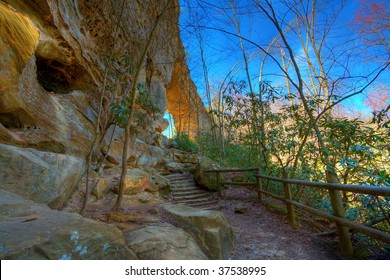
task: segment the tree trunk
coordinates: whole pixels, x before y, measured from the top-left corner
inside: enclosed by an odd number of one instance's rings
[[[80,215],[84,215],[87,207],[88,201],[90,194],[90,173],[92,158],[93,153],[97,145],[100,141],[101,132],[100,128],[100,124],[102,112],[103,102],[104,97],[107,83],[108,65],[104,71],[104,75],[102,92],[100,97],[97,122],[95,130],[95,136],[92,143],[91,148],[87,156],[87,163],[86,170],[87,174],[86,179],[86,187],[84,199],[82,207],[80,211]],[[115,27],[114,38],[114,45],[111,50],[110,57],[112,57],[114,53],[114,48],[119,27],[120,23],[122,17],[126,2],[126,0],[123,0],[121,8],[119,17]]]
[[[123,197],[126,177],[127,173],[127,159],[129,152],[131,136],[130,132],[135,110],[135,106],[137,94],[137,86],[140,74],[146,59],[147,53],[149,49],[151,44],[160,21],[161,21],[163,13],[166,11],[173,0],[167,0],[162,11],[157,17],[155,21],[144,49],[137,66],[135,75],[133,81],[132,87],[128,95],[130,98],[129,113],[125,128],[125,140],[123,152],[122,163],[122,167],[120,180],[118,197],[114,207],[116,210],[120,208],[122,204]]]

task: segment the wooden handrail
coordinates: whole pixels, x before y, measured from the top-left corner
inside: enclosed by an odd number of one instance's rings
[[[289,220],[293,226],[295,223],[295,218],[294,207],[296,207],[326,218],[335,222],[338,227],[343,227],[353,229],[374,238],[390,243],[390,234],[346,219],[344,212],[341,214],[334,211],[333,215],[320,211],[311,207],[292,200],[291,195],[291,189],[290,185],[295,185],[313,187],[327,189],[332,194],[337,194],[338,191],[344,191],[367,194],[377,196],[390,196],[390,188],[384,187],[365,185],[342,184],[336,183],[313,182],[309,181],[274,177],[259,174],[261,169],[257,168],[243,168],[241,169],[224,169],[206,170],[205,173],[215,173],[217,177],[217,187],[219,195],[222,196],[222,185],[257,185],[258,198],[262,201],[262,195],[264,194],[282,201],[286,204]],[[221,173],[232,172],[248,172],[250,171],[257,171],[253,175],[256,179],[256,183],[232,182],[221,181]],[[261,179],[275,181],[283,183],[285,197],[280,196],[263,190],[262,187]],[[338,232],[339,236],[339,240],[341,247],[342,254],[348,257],[351,257],[352,251],[352,246],[348,234],[348,230],[346,233]],[[338,207],[343,210],[343,206],[341,200],[332,199],[332,195],[331,197],[332,207]]]
[[[331,183],[317,182],[306,181],[304,180],[286,179],[256,174],[254,176],[259,178],[291,184],[321,188],[336,190],[347,191],[351,192],[369,194],[379,196],[390,196],[390,188],[374,186],[364,185],[342,184]]]
[[[269,196],[273,198],[302,209],[317,215],[328,219],[346,226],[357,231],[359,231],[371,237],[381,240],[385,242],[390,243],[390,235],[382,231],[363,225],[348,220],[343,218],[337,217],[333,215],[326,213],[303,204],[298,202],[286,199],[282,197],[266,191],[260,191],[264,194]]]
[[[242,185],[253,186],[258,184],[255,182],[236,182],[224,181],[220,183],[223,185]]]
[[[225,168],[227,169],[219,169],[209,170],[205,170],[204,173],[219,173],[236,172],[242,172],[257,171],[260,169],[258,168],[248,168],[236,169],[238,168],[229,169]]]

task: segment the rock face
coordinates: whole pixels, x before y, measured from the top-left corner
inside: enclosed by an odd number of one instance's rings
[[[168,110],[172,115],[175,121],[177,131],[186,132],[190,137],[190,139],[194,140],[198,132],[204,130],[210,131],[212,126],[211,125],[210,117],[206,111],[197,109],[199,106],[203,107],[203,103],[197,94],[197,90],[195,85],[189,77],[189,72],[188,67],[181,61],[176,61],[172,75],[172,79],[167,86]],[[183,76],[182,73],[188,73]]]
[[[178,204],[179,205],[173,205],[165,206],[165,209],[170,216],[175,220],[179,227],[184,229],[188,233],[192,235],[196,240],[198,244],[210,259],[226,259],[229,255],[235,244],[235,239],[233,231],[229,223],[221,212],[210,210],[201,210]]]
[[[0,43],[0,73],[9,73],[0,78],[0,141],[8,144],[34,148],[40,150],[82,156],[86,154],[93,136],[93,124],[96,119],[96,114],[87,99],[88,91],[92,89],[92,82],[86,73],[69,54],[71,50],[64,40],[57,40],[47,33],[43,23],[33,22],[38,20],[32,9],[42,4],[40,11],[43,17],[48,16],[47,4],[42,1],[25,7],[30,16],[15,10],[10,6],[0,3],[0,20],[2,28]],[[21,6],[23,1],[14,4]],[[52,25],[50,30],[55,30]],[[65,48],[59,48],[61,44]],[[74,75],[74,81],[70,79]],[[47,27],[51,24],[45,23]]]
[[[134,251],[139,259],[148,260],[204,260],[208,259],[199,247],[191,235],[190,235],[181,229],[168,224],[153,226],[148,226],[126,233],[125,237],[128,247]]]
[[[35,203],[24,199],[17,195],[1,190],[0,191],[0,259],[50,259],[54,260],[65,259],[137,259],[136,255],[126,247],[122,233],[114,226],[96,222],[92,220],[86,219],[77,214],[61,212],[51,209],[44,205]]]
[[[29,1],[15,0],[7,0],[0,3],[0,100],[0,141],[7,144],[84,157],[88,153],[94,136],[98,113],[96,112],[105,75],[109,87],[106,91],[104,100],[121,101],[117,98],[126,87],[121,88],[126,70],[135,65],[140,57],[152,24],[164,5],[164,1],[123,1],[78,0],[74,1],[34,0]],[[147,92],[147,98],[138,102],[138,111],[134,125],[138,133],[148,145],[161,145],[161,133],[168,123],[163,118],[166,109],[172,110],[177,123],[182,123],[184,128],[189,130],[191,135],[197,132],[199,128],[210,129],[210,120],[190,78],[178,27],[179,8],[171,8],[164,12],[163,16],[170,20],[162,20],[153,39],[139,82]],[[185,105],[182,109],[192,111],[195,105],[198,118],[193,114],[189,117],[176,112],[177,100],[185,100]],[[104,109],[103,115],[108,114],[110,109],[109,103]],[[107,117],[101,120],[101,127],[107,125]],[[180,7],[175,0],[173,6]]]
[[[32,149],[19,148],[8,145],[0,144],[0,189],[6,190],[20,195],[25,198],[35,202],[47,204],[52,208],[59,209],[74,190],[84,172],[85,166],[84,160],[76,157],[55,153],[43,152]]]
[[[126,177],[125,182],[124,194],[129,195],[131,195],[139,193],[145,191],[150,191],[148,192],[156,191],[156,190],[152,184],[150,179],[150,175],[145,171],[140,169],[135,168],[133,169],[128,170]],[[114,190],[117,191],[119,190],[119,186],[116,186]]]
[[[60,208],[77,184],[85,168],[84,160],[91,150],[94,164],[106,154],[111,167],[120,164],[123,145],[123,130],[118,129],[110,153],[107,149],[110,132],[104,130],[114,121],[120,123],[125,108],[122,97],[127,91],[132,80],[129,74],[138,63],[156,18],[162,11],[165,1],[107,0],[2,0],[0,4],[0,188],[36,202],[46,204],[53,208]],[[174,0],[171,7],[164,12],[143,65],[138,87],[140,97],[137,101],[135,118],[131,128],[132,138],[128,163],[134,167],[161,167],[166,163],[161,134],[167,123],[163,118],[166,109],[172,110],[176,123],[181,123],[181,129],[194,136],[200,128],[210,129],[210,120],[191,80],[185,60],[185,53],[179,35],[179,0]],[[132,258],[122,245],[120,234],[112,228],[86,220],[77,215],[52,211],[44,206],[7,195],[8,203],[2,196],[0,243],[1,258],[94,258]],[[131,193],[140,191],[141,199],[146,202],[152,197],[143,191],[155,191],[167,184],[159,176],[141,174],[139,178],[134,178],[139,183],[129,182],[129,189]],[[92,193],[99,199],[112,187],[101,180]],[[98,139],[99,146],[91,149],[97,128],[104,139]],[[188,115],[175,109],[181,99],[185,107],[180,108],[197,113]]]

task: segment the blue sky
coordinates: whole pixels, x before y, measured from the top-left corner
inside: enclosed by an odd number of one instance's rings
[[[352,40],[357,37],[352,30],[353,26],[352,21],[358,6],[356,0],[349,0],[346,4],[326,39],[327,50],[324,54],[333,53],[339,57],[340,65],[332,64],[332,70],[329,76],[334,79],[341,77],[347,70],[349,75],[353,76],[357,75],[362,76],[373,70],[378,65],[363,57],[369,54],[360,52],[361,42]],[[238,61],[242,61],[242,55],[240,51],[238,38],[218,31],[203,29],[202,33],[204,40],[206,62],[208,67],[210,81],[213,87],[217,87],[231,69]],[[236,1],[238,17],[240,24],[242,36],[247,38],[266,48],[269,43],[275,36],[277,32],[270,22],[253,7],[247,9],[248,5],[253,5],[250,0]],[[189,21],[196,25],[189,17],[190,13],[185,6],[185,1],[181,1],[183,7],[181,11],[182,38],[188,53],[188,60],[192,77],[198,88],[200,95],[204,97],[204,81],[202,67],[200,63],[199,46],[193,35],[188,32],[193,30],[187,26]],[[236,33],[234,26],[229,23],[228,16],[232,16],[231,11],[218,9],[214,6],[226,7],[226,1],[221,0],[213,1],[199,1],[204,5],[204,9],[192,10],[191,14],[198,11],[200,17],[204,17],[201,21],[200,25]],[[246,42],[244,44],[248,54],[252,55],[249,69],[252,80],[256,85],[259,72],[259,66],[264,53],[259,52],[258,48]],[[281,72],[271,60],[267,59],[266,67],[264,69],[264,79],[270,80],[274,86],[285,84]],[[347,107],[355,107],[362,112],[369,113],[370,108],[364,104],[364,95],[360,95],[343,103]],[[291,43],[295,56],[298,57],[304,52],[302,47],[293,32],[289,32],[288,39]],[[318,16],[319,20],[326,20],[340,1],[332,1],[335,5],[326,5]],[[243,69],[235,76],[236,80],[245,79],[245,73]],[[358,84],[358,79],[349,79],[349,87]],[[382,75],[381,82],[389,85],[386,77]],[[290,23],[291,13],[286,15],[286,22]],[[275,6],[279,13],[283,8]],[[342,68],[348,63],[347,69]],[[303,69],[302,74],[308,74]],[[197,0],[186,0],[192,2]]]

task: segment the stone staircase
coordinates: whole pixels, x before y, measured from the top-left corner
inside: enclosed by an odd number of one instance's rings
[[[170,182],[170,187],[172,192],[173,198],[175,203],[182,203],[188,206],[202,209],[215,210],[219,209],[218,200],[216,193],[210,192],[202,189],[198,187],[193,179],[193,175],[186,173],[181,174],[179,173],[174,173],[165,176]]]

